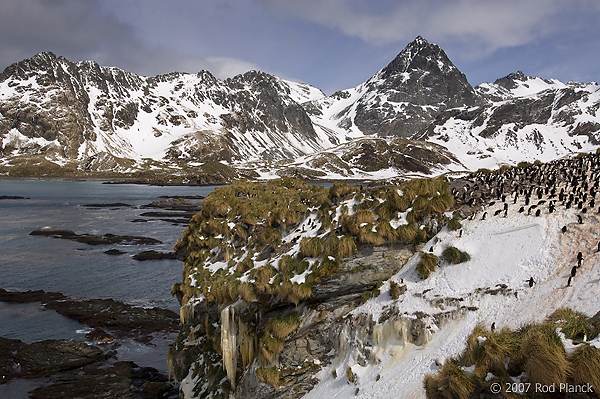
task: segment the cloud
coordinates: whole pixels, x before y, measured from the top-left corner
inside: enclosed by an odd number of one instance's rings
[[[137,29],[132,25],[117,18],[114,14],[104,11],[103,2],[99,0],[10,0],[0,2],[0,69],[42,51],[51,51],[72,61],[93,60],[102,65],[114,66],[143,75],[153,75],[175,71],[195,73],[203,69],[208,70],[220,79],[252,69],[259,69],[257,65],[230,57],[202,57],[181,53],[164,45],[158,45],[147,42],[137,34]]]
[[[490,53],[498,49],[528,44],[554,33],[568,29],[572,24],[567,20],[562,20],[565,16],[577,13],[581,15],[593,15],[597,21],[600,15],[600,5],[595,1],[533,0],[438,0],[370,2],[366,0],[305,0],[301,2],[291,2],[283,0],[261,0],[264,5],[289,17],[298,18],[339,31],[348,36],[356,37],[368,43],[382,45],[412,40],[417,35],[421,35],[430,40],[439,40],[461,42],[477,47],[477,51]]]

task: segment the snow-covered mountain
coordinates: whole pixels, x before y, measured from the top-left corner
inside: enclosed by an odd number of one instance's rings
[[[366,134],[383,137],[390,136],[410,137],[433,121],[440,112],[449,108],[474,105],[482,102],[464,76],[452,63],[441,48],[418,36],[389,64],[364,83],[354,88],[337,92],[329,97],[314,101],[307,107],[317,125],[329,130],[345,132],[350,136]]]
[[[361,85],[326,96],[314,86],[284,80],[265,73],[253,71],[221,81],[205,70],[196,74],[178,73],[147,77],[86,61],[74,63],[46,52],[9,66],[0,76],[0,173],[7,175],[47,175],[103,173],[131,174],[165,170],[167,175],[191,176],[218,175],[222,181],[242,175],[258,177],[293,175],[309,177],[362,179],[420,171],[424,168],[403,168],[398,160],[390,166],[377,162],[354,169],[353,165],[337,166],[332,154],[343,160],[343,154],[354,154],[364,161],[370,150],[383,145],[398,159],[406,156],[393,141],[398,137],[414,139],[413,147],[431,148],[431,142],[446,148],[456,159],[432,167],[430,160],[427,174],[463,169],[493,168],[504,163],[553,159],[574,152],[593,150],[600,145],[600,102],[597,84],[564,83],[525,76],[521,71],[473,88],[440,47],[418,36],[388,65]]]
[[[483,84],[475,88],[480,97],[487,101],[481,106],[456,108],[440,113],[431,125],[415,138],[434,142],[447,147],[449,151],[457,155],[468,169],[473,170],[480,168],[494,168],[502,164],[515,164],[521,161],[548,161],[562,157],[572,153],[592,151],[600,145],[600,88],[597,83],[584,84],[571,82],[564,84],[556,80],[546,80],[526,76],[521,71],[489,83]]]
[[[173,163],[185,162],[266,160],[292,158],[314,152],[331,144],[329,136],[316,133],[309,117],[299,103],[323,96],[321,91],[311,86],[283,80],[264,73],[252,71],[224,81],[218,80],[205,70],[197,74],[174,73],[153,77],[143,77],[114,68],[102,67],[91,61],[74,63],[50,53],[41,53],[31,58],[9,66],[0,76],[0,131],[2,154],[5,158],[22,155],[42,155],[51,160],[62,163],[75,162],[82,168],[99,154],[138,161],[145,158]]]

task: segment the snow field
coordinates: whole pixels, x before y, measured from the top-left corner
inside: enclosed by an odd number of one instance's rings
[[[466,339],[479,322],[488,328],[494,321],[498,329],[505,327],[515,329],[532,322],[540,322],[560,307],[569,307],[590,316],[600,311],[600,298],[597,294],[600,281],[600,254],[596,251],[600,233],[600,220],[598,215],[586,214],[583,225],[577,223],[577,210],[558,207],[555,213],[549,214],[545,211],[540,218],[516,212],[521,204],[510,204],[508,218],[489,216],[481,221],[482,210],[474,220],[463,220],[462,236],[445,228],[421,249],[427,251],[433,246],[433,253],[439,256],[446,246],[451,245],[469,253],[472,260],[456,265],[442,263],[429,279],[421,280],[414,271],[420,255],[415,255],[392,280],[397,281],[403,280],[408,290],[395,302],[386,291],[390,287],[387,283],[381,288],[382,294],[353,311],[353,316],[364,312],[377,320],[386,309],[395,304],[399,314],[412,314],[418,311],[432,314],[456,310],[461,306],[476,307],[476,311],[462,311],[449,321],[431,329],[435,332],[429,342],[422,346],[390,340],[384,348],[373,348],[379,361],[368,363],[364,368],[356,363],[356,349],[349,346],[344,354],[338,354],[338,359],[319,373],[320,383],[304,398],[426,398],[422,380],[426,374],[435,372],[446,359],[460,354],[465,347]],[[577,264],[576,254],[580,251],[584,254],[583,264],[570,287],[566,287],[571,268]],[[344,372],[348,366],[358,378],[355,383],[350,384]],[[450,301],[436,306],[432,301],[444,298],[459,298],[458,305]],[[494,295],[489,290],[501,288],[503,283],[507,288]],[[536,283],[531,289],[525,280],[534,277]],[[490,216],[503,203],[486,210]],[[564,235],[560,230],[565,224],[569,229]],[[336,370],[337,378],[333,378],[332,369]]]

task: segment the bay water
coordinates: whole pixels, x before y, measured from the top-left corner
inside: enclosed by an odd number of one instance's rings
[[[139,207],[161,199],[160,196],[205,196],[214,190],[214,186],[153,186],[130,184],[103,184],[99,181],[32,180],[0,180],[0,196],[21,196],[29,199],[0,199],[0,288],[17,291],[40,290],[60,292],[74,299],[110,298],[137,306],[166,308],[178,312],[178,303],[170,294],[171,285],[182,280],[182,262],[174,260],[135,261],[132,256],[144,250],[171,251],[186,226],[149,217],[147,222],[134,222],[142,213],[161,209],[143,209]],[[83,339],[88,327],[42,308],[38,303],[20,304],[0,303],[0,336],[30,342],[46,339]],[[48,226],[57,229],[67,229],[79,234],[112,234],[150,237],[160,240],[163,244],[151,245],[90,245],[69,240],[29,235],[32,231]],[[119,360],[133,360],[144,366],[152,366],[166,372],[166,350],[170,342],[165,338],[150,347],[133,342],[124,342],[119,350]],[[131,204],[131,207],[101,208],[89,208],[84,204],[119,203]],[[126,253],[119,256],[104,254],[107,249],[117,249]]]

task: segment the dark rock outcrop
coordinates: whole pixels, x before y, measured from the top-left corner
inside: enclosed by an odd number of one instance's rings
[[[49,375],[62,371],[75,369],[91,363],[106,359],[107,357],[101,349],[73,340],[50,340],[40,341],[29,344],[23,343],[22,341],[0,337],[0,371],[3,377],[0,383],[5,383],[13,378],[28,377],[28,378]]]
[[[170,310],[155,308],[146,309],[129,305],[110,299],[92,299],[83,301],[68,300],[52,301],[45,304],[45,308],[53,310],[60,314],[93,328],[103,328],[108,330],[117,337],[128,337],[143,342],[151,340],[150,334],[161,332],[175,332],[178,327],[178,315]]]
[[[32,231],[29,235],[38,236],[43,236],[55,238],[72,240],[74,241],[91,245],[112,245],[116,244],[139,245],[144,245],[159,244],[162,242],[153,238],[137,236],[117,235],[107,233],[103,235],[78,234],[71,230],[59,229],[55,229],[51,227],[45,227]]]
[[[163,252],[152,250],[147,251],[143,251],[133,256],[132,258],[139,261],[155,260],[168,259],[177,259],[176,254],[174,251],[169,252]]]

